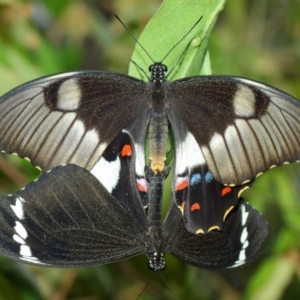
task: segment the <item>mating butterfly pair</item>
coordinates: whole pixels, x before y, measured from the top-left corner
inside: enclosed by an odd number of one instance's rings
[[[240,199],[242,191],[249,186],[256,176],[276,165],[300,159],[300,141],[299,104],[297,100],[278,90],[256,82],[229,76],[199,76],[168,82],[165,77],[166,67],[158,62],[150,67],[152,79],[147,83],[129,76],[112,73],[87,71],[68,73],[41,78],[23,85],[9,92],[0,99],[0,148],[3,152],[14,153],[29,160],[43,171],[42,176],[17,193],[1,198],[0,209],[0,252],[10,258],[37,265],[54,266],[82,266],[108,263],[143,253],[147,253],[150,267],[156,271],[165,268],[164,256],[167,252],[195,266],[206,268],[236,267],[252,260],[256,257],[267,236],[267,224],[258,212]],[[165,177],[173,175],[171,202],[167,216],[161,225],[161,211],[162,193]],[[170,131],[174,141],[174,165],[171,169],[165,166],[168,135]],[[149,154],[144,148],[149,137]]]

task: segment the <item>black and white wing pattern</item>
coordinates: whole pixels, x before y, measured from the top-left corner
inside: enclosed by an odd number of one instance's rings
[[[0,101],[0,152],[14,153],[31,161],[34,166],[38,166],[45,171],[62,164],[73,163],[90,170],[98,161],[104,151],[118,133],[135,119],[143,111],[147,111],[145,100],[147,89],[142,81],[128,76],[111,73],[92,71],[84,71],[80,72],[67,73],[50,76],[38,79],[25,84],[11,91],[3,96]]]
[[[248,263],[254,260],[258,255],[268,235],[268,227],[267,223],[263,218],[260,213],[242,200],[239,203],[229,214],[224,223],[223,231],[215,230],[205,234],[195,234],[191,233],[186,230],[182,219],[180,213],[173,203],[170,208],[169,212],[164,222],[164,232],[166,248],[165,251],[188,263],[200,268],[209,269],[213,269],[234,268]]]
[[[224,220],[231,209],[236,206],[243,191],[252,185],[255,178],[272,167],[291,162],[297,162],[300,158],[300,104],[298,100],[279,90],[257,82],[241,78],[229,76],[197,76],[179,80],[169,83],[163,83],[169,106],[167,112],[174,140],[175,165],[173,171],[173,184],[172,188],[173,200],[183,213],[186,228],[192,233],[207,232],[213,229],[222,229]]]
[[[244,184],[255,179],[260,174],[275,166],[288,162],[297,162],[300,158],[300,104],[298,100],[283,92],[272,87],[247,79],[229,76],[196,76],[198,77],[185,78],[168,84],[170,103],[173,111],[170,115],[172,128],[177,128],[176,122],[178,118],[185,125],[189,133],[184,139],[180,136],[175,136],[175,147],[181,149],[183,141],[187,143],[194,139],[197,147],[194,147],[194,153],[198,153],[192,157],[193,167],[206,164],[215,179],[223,184],[234,186]],[[183,153],[175,159],[180,164]]]
[[[229,215],[222,231],[215,230],[208,233],[195,235],[186,231],[180,212],[173,203],[163,226],[164,242],[155,240],[156,235],[147,227],[147,217],[142,208],[141,203],[132,188],[127,190],[131,197],[131,202],[124,205],[123,200],[118,199],[119,193],[114,197],[90,172],[78,166],[70,164],[63,166],[59,166],[50,171],[45,173],[36,181],[31,183],[24,189],[14,194],[1,198],[0,207],[0,250],[1,254],[18,261],[41,266],[62,267],[71,267],[92,266],[114,262],[154,250],[157,243],[161,243],[159,257],[169,253],[188,263],[202,268],[217,269],[240,266],[254,259],[259,252],[267,236],[267,225],[259,213],[249,205],[242,201]]]
[[[44,174],[36,181],[31,183],[24,189],[12,195],[1,198],[0,207],[0,252],[13,259],[32,264],[44,266],[69,267],[97,265],[113,262],[146,252],[145,242],[147,238],[146,217],[144,212],[144,217],[136,216],[117,201],[95,177],[82,167],[71,165],[59,166]],[[131,205],[141,207],[140,202],[134,203],[135,198],[131,198]]]
[[[74,164],[87,170],[89,175],[98,180],[102,190],[109,194],[134,218],[146,223],[143,208],[152,205],[153,200],[149,191],[150,185],[144,171],[150,168],[153,174],[161,174],[163,182],[168,134],[172,135],[174,143],[174,159],[172,191],[173,202],[182,212],[185,229],[192,234],[213,232],[203,240],[216,236],[215,229],[227,233],[223,236],[239,236],[240,232],[235,231],[231,222],[225,222],[228,216],[235,220],[239,218],[239,213],[232,210],[238,205],[242,192],[263,172],[279,164],[300,160],[300,106],[297,100],[274,88],[246,79],[227,76],[200,76],[167,82],[165,74],[167,67],[160,63],[155,63],[150,67],[151,80],[147,83],[128,76],[111,73],[86,71],[50,76],[30,82],[9,92],[0,99],[0,150],[27,158],[35,165],[46,171],[62,164]],[[178,235],[184,234],[183,226],[176,225]],[[244,205],[251,216],[258,214],[248,206]],[[194,242],[201,248],[203,239],[195,238]],[[181,245],[169,249],[176,255]],[[260,217],[253,217],[261,226],[265,227]],[[250,258],[258,249],[248,248]],[[155,186],[155,193],[163,187]],[[176,221],[167,221],[165,226],[171,228],[168,224]],[[253,223],[254,232],[260,231]],[[143,226],[143,235],[149,228]],[[262,242],[265,236],[256,238]],[[149,150],[146,142],[149,136]],[[221,246],[217,243],[216,248],[220,250]],[[147,245],[151,248],[151,242],[147,241]],[[249,240],[257,241],[255,236]],[[33,185],[29,190],[36,190]],[[168,245],[175,245],[170,241]]]
[[[140,186],[144,186],[140,178],[136,178],[135,166],[137,158],[134,139],[126,132],[121,131],[105,150],[98,163],[99,170],[93,174],[85,169],[73,164],[56,167],[50,171],[43,173],[40,178],[13,195],[9,195],[0,199],[0,253],[15,260],[40,266],[59,267],[72,267],[91,266],[119,261],[133,256],[146,253],[150,258],[154,250],[158,252],[156,256],[162,261],[165,254],[169,253],[194,266],[210,269],[220,269],[240,266],[254,259],[258,254],[267,236],[267,225],[259,213],[241,200],[238,207],[229,211],[222,230],[212,230],[206,234],[193,234],[187,231],[180,212],[172,201],[170,210],[162,228],[163,240],[156,240],[157,232],[148,226],[148,222],[151,217],[146,215],[143,206],[151,204],[157,207],[156,201],[161,199],[149,198]],[[224,186],[222,196],[231,192]],[[215,180],[212,187],[218,184]]]
[[[208,169],[206,164],[199,165],[180,173],[176,173],[174,185],[173,196],[176,204],[182,212],[184,221],[186,225],[187,230],[192,233],[205,233],[214,230],[222,230],[224,225],[224,221],[230,212],[239,202],[242,192],[250,187],[251,182],[245,185],[230,187],[232,186],[225,186],[219,183]],[[190,156],[190,160],[192,161],[192,156]]]

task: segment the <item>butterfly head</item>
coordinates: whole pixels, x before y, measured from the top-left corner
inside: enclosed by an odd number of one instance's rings
[[[155,272],[161,271],[165,269],[166,265],[165,264],[164,253],[160,252],[161,253],[155,252],[151,254],[148,254],[149,263],[148,264],[149,269],[153,270]]]
[[[161,63],[155,63],[149,66],[149,72],[151,72],[151,80],[155,83],[160,83],[164,81],[166,77],[165,74],[167,71],[167,66]]]

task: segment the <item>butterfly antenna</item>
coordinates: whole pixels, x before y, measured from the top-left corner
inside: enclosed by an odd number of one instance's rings
[[[196,22],[184,36],[169,50],[165,56],[161,61],[162,63],[166,58],[174,49],[175,48],[184,40],[187,36],[196,26],[201,20],[203,17],[202,15]]]
[[[179,299],[176,295],[174,291],[169,284],[166,279],[160,271],[160,276],[161,276],[166,285],[169,289],[173,295],[174,299],[179,300]]]
[[[146,285],[143,289],[139,294],[136,299],[137,300],[140,298],[140,297],[145,291],[148,287],[152,281],[154,276],[155,276],[155,273],[153,272],[151,277],[147,284]]]
[[[118,19],[118,20],[123,26],[126,30],[136,42],[144,51],[147,55],[152,61],[154,64],[155,62],[148,52],[146,50],[142,45],[135,37],[130,31],[127,27],[117,15],[114,16]]]
[[[171,68],[166,76],[167,79],[173,71],[181,61],[185,54],[186,54],[189,47],[192,41],[190,41],[187,45],[185,49],[181,54],[179,58],[173,67]]]
[[[135,66],[139,71],[140,69],[140,73],[141,72],[146,76],[149,81],[151,80],[148,75],[135,61],[131,60],[130,60]]]

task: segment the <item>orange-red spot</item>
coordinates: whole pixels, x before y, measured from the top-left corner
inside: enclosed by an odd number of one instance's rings
[[[188,187],[189,182],[188,181],[187,179],[182,179],[182,181],[181,181],[177,184],[176,185],[175,189],[176,191],[186,189],[184,188]]]
[[[191,211],[194,211],[202,209],[201,208],[199,203],[194,203],[191,207]]]
[[[132,148],[130,144],[125,144],[127,145],[124,145],[120,153],[122,157],[129,156],[133,155],[132,154]]]
[[[147,193],[148,189],[147,191],[147,186],[142,184],[141,183],[137,181],[137,187],[140,192],[143,192]]]
[[[221,193],[222,196],[224,196],[229,193],[230,193],[232,189],[230,188],[232,187],[226,186],[228,187],[224,187]]]

